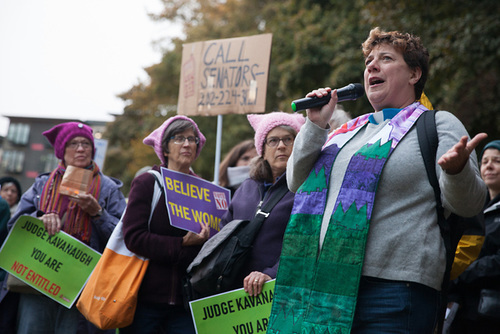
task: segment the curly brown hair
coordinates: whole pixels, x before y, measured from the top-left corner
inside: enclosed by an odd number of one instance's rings
[[[412,70],[419,68],[423,72],[418,82],[414,85],[415,96],[416,100],[420,98],[422,93],[428,76],[429,66],[429,54],[427,49],[423,45],[419,37],[406,33],[395,31],[386,32],[377,27],[370,31],[369,36],[362,44],[362,49],[365,59],[375,47],[381,44],[387,44],[391,45],[402,54],[405,61]]]

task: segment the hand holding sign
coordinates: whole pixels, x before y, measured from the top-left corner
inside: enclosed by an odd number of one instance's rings
[[[190,306],[197,333],[198,334],[209,334],[262,333],[266,332],[269,317],[274,296],[275,279],[264,284],[261,293],[255,296],[249,296],[243,289],[239,289],[205,298],[196,300],[190,302]]]
[[[45,228],[50,236],[54,235],[60,231],[62,226],[62,222],[58,214],[56,213],[48,213],[40,217],[40,219],[43,223]]]
[[[201,228],[202,228],[199,234],[189,231],[183,238],[182,246],[188,246],[201,245],[209,238],[210,234],[210,228],[207,226],[209,225],[201,224]]]
[[[186,230],[202,235],[204,226],[208,226],[211,236],[215,235],[220,229],[220,222],[222,217],[228,208],[230,197],[230,190],[216,185],[206,180],[183,173],[176,172],[172,170],[162,167],[161,170],[165,192],[165,198],[171,225]],[[184,242],[196,242],[199,236],[189,235]]]

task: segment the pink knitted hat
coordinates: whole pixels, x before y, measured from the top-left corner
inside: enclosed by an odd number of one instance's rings
[[[255,131],[255,136],[254,138],[256,150],[259,156],[262,156],[263,146],[268,133],[277,126],[286,125],[291,127],[297,131],[297,134],[301,127],[305,122],[305,119],[303,115],[299,113],[292,114],[283,112],[273,112],[265,114],[251,114],[247,115],[248,121]]]
[[[59,124],[48,130],[42,133],[48,140],[53,147],[54,147],[55,155],[58,159],[63,160],[66,144],[72,139],[80,136],[89,139],[92,145],[92,158],[95,151],[94,142],[93,131],[91,127],[82,123],[76,122],[68,122]]]
[[[180,120],[186,120],[192,123],[197,132],[198,132],[199,142],[196,153],[196,159],[199,155],[206,141],[205,137],[199,129],[196,123],[191,119],[185,116],[179,115],[172,117],[168,118],[162,125],[155,130],[143,140],[143,143],[153,147],[155,152],[159,158],[163,165],[167,162],[163,153],[162,142],[165,132],[169,126],[171,124],[175,121]]]

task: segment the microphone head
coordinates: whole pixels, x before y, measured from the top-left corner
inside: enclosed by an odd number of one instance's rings
[[[365,93],[363,85],[359,83],[354,83],[354,93],[355,99],[362,97],[364,94]]]
[[[362,84],[358,83],[352,83],[341,89],[343,91],[341,92],[338,91],[339,102],[344,101],[351,100],[355,100],[363,96],[364,94],[364,88]]]
[[[332,94],[328,93],[329,94],[320,98],[314,97],[308,97],[300,99],[294,100],[291,104],[292,109],[294,112],[310,108],[316,108],[321,107],[328,103]],[[348,85],[337,90],[338,103],[339,102],[351,100],[355,100],[364,95],[364,88],[362,84],[358,83],[352,83]]]

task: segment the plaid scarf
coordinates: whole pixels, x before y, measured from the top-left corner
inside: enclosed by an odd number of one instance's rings
[[[92,228],[90,215],[81,209],[75,202],[70,200],[68,196],[59,194],[59,189],[65,170],[65,166],[60,162],[57,168],[51,173],[42,190],[40,201],[40,210],[45,213],[57,213],[63,222],[62,230],[86,244],[90,244],[90,237]],[[87,192],[92,195],[97,199],[99,198],[101,179],[99,172],[99,167],[94,162],[86,168],[93,171],[89,188]]]
[[[397,145],[419,117],[427,108],[416,102],[403,109],[388,122],[379,132],[374,135],[352,156],[348,166],[332,213],[321,251],[318,249],[321,227],[325,210],[331,173],[336,156],[341,149],[362,127],[366,125],[371,114],[361,116],[349,122],[334,132],[327,141],[309,176],[296,193],[291,217],[285,233],[276,282],[274,298],[267,333],[285,333],[346,334],[350,332],[354,315],[367,238],[377,187],[384,165]]]

